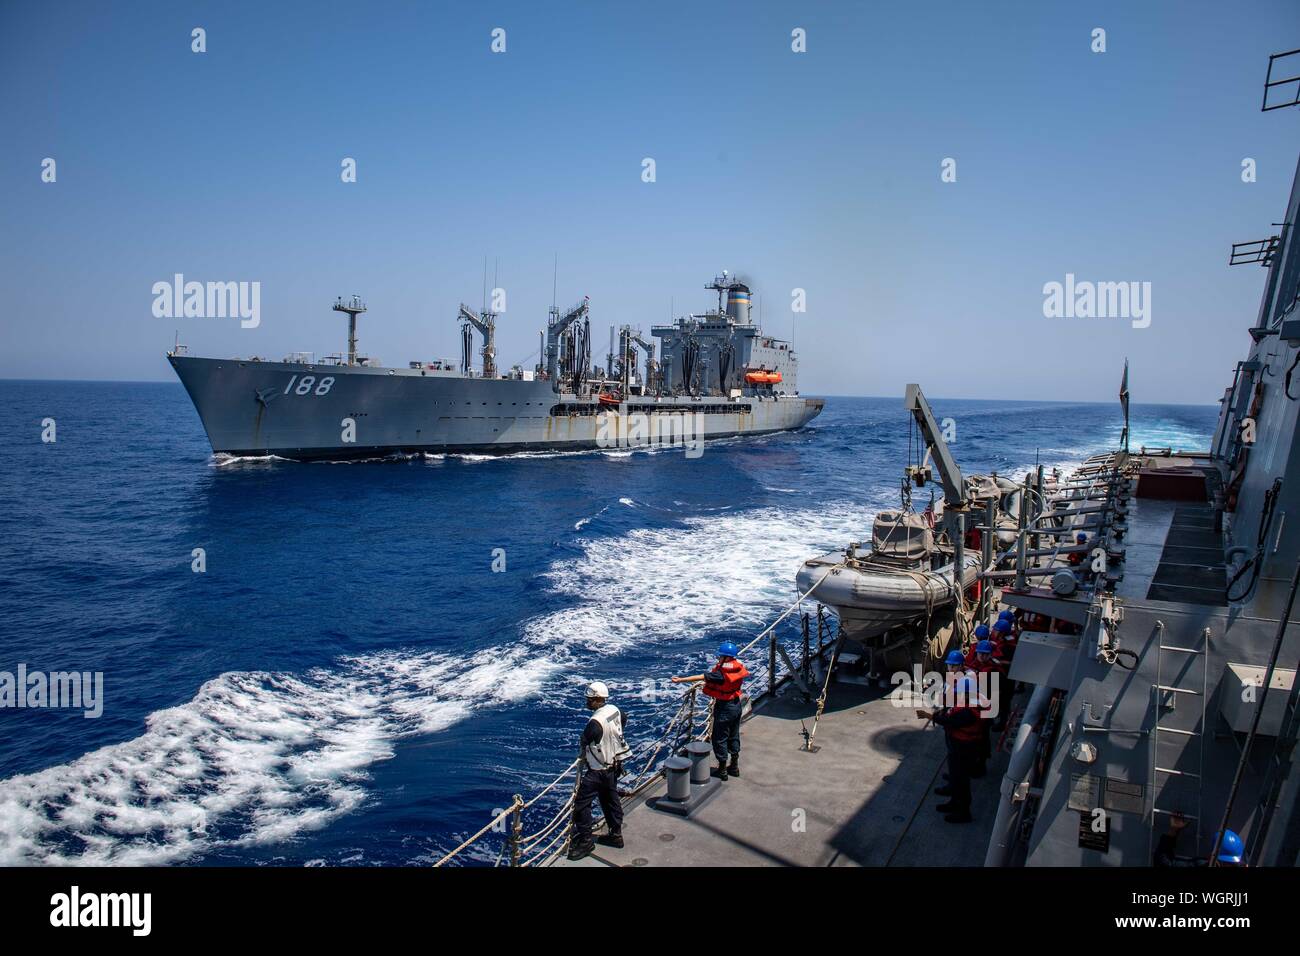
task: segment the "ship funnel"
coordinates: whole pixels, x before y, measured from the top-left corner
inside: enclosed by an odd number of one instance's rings
[[[750,289],[743,284],[737,283],[729,286],[726,310],[728,316],[739,324],[750,324]]]

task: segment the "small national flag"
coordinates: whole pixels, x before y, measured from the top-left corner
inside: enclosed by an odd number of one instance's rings
[[[1128,450],[1129,424],[1129,401],[1128,378],[1128,362],[1126,358],[1119,392],[1119,396],[1124,418],[1124,426],[1121,439],[1124,450]]]

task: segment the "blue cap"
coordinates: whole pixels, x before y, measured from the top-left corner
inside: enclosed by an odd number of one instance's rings
[[[945,664],[950,665],[960,665],[964,664],[964,657],[959,650],[952,650],[945,656]]]
[[[991,654],[993,651],[993,645],[991,641],[987,640],[981,640],[976,645],[976,652],[982,654]]]
[[[1002,633],[1009,632],[1011,628],[1011,622],[1006,619],[1000,619],[995,623],[993,628],[994,632]]]
[[[738,646],[733,641],[725,641],[718,647],[718,656],[737,657],[739,652]]]
[[[1004,609],[998,614],[998,619],[1013,620],[1014,618],[1014,612],[1008,609]]]
[[[990,633],[989,627],[985,624],[981,624],[976,627],[974,634],[977,638],[982,639],[989,637]]]
[[[1076,543],[1085,543],[1088,538],[1087,534],[1083,532],[1076,533]]]
[[[1222,863],[1235,864],[1240,864],[1243,858],[1244,846],[1242,839],[1237,833],[1230,829],[1224,829],[1219,847],[1218,861]]]

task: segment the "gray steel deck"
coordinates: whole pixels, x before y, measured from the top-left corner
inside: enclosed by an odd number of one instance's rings
[[[985,778],[975,781],[972,824],[948,825],[934,807],[943,801],[928,792],[942,782],[944,747],[941,731],[915,718],[914,709],[896,707],[881,689],[834,683],[815,741],[822,749],[814,755],[801,751],[800,717],[810,722],[814,710],[792,685],[760,705],[743,726],[742,778],[730,780],[688,819],[650,808],[644,800],[663,794],[663,782],[628,806],[624,827],[625,849],[599,847],[592,856],[567,866],[982,866],[1006,755],[995,754]],[[798,810],[805,810],[806,830],[798,833],[793,825]]]

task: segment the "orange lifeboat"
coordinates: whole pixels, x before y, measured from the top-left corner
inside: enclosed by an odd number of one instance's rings
[[[745,380],[751,384],[774,384],[782,382],[782,374],[778,371],[756,370],[758,371],[748,371],[745,376]]]
[[[609,393],[600,393],[598,396],[598,401],[602,404],[616,406],[621,405],[621,398],[615,394]]]

